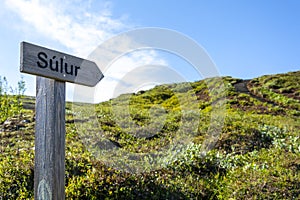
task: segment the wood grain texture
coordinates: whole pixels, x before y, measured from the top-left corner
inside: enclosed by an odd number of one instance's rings
[[[21,42],[20,55],[20,71],[26,73],[50,78],[58,80],[63,81],[74,83],[87,86],[94,86],[104,77],[102,73],[98,67],[95,62],[90,61],[57,51],[25,42]]]
[[[65,199],[65,82],[58,81],[42,77],[37,77],[36,106],[35,144],[35,161],[34,184],[34,193],[35,199],[44,199],[61,200]]]

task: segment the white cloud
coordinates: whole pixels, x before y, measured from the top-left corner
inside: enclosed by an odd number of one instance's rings
[[[107,2],[103,4],[104,6],[100,8],[95,8],[92,1],[78,0],[69,0],[65,1],[55,0],[51,1],[41,0],[5,0],[5,4],[7,8],[18,16],[22,21],[24,26],[33,28],[38,34],[51,40],[55,41],[71,50],[73,54],[82,57],[86,57],[92,53],[97,47],[101,43],[118,33],[133,28],[122,18],[114,18],[111,12],[111,4]],[[135,51],[127,55],[122,56],[116,60],[112,61],[112,65],[105,69],[104,73],[105,77],[96,88],[96,96],[95,101],[101,101],[109,99],[116,95],[115,88],[122,80],[125,75],[140,66],[152,64],[167,65],[166,61],[159,57],[156,51],[150,50],[145,51]],[[87,96],[82,99],[92,99],[92,90],[85,87],[80,87],[76,86],[75,89],[82,88],[80,96]],[[126,42],[126,38],[123,44],[118,44],[119,49],[130,49],[130,45],[135,41]],[[67,99],[71,100],[74,92],[72,85],[67,92]],[[114,55],[110,55],[112,52],[106,52],[107,59],[113,58],[119,52],[113,52]],[[98,94],[99,89],[101,92],[101,98]],[[140,71],[141,75],[146,72]],[[31,30],[27,28],[26,31]]]
[[[110,12],[107,7],[99,12],[92,11],[89,7],[89,1],[77,1],[72,4],[68,1],[64,3],[60,1],[18,0],[6,0],[5,3],[8,8],[19,16],[26,24],[31,26],[38,32],[44,36],[56,41],[70,49],[75,54],[83,56],[87,56],[99,43],[107,39],[117,32],[126,28],[126,26],[121,19],[114,19],[110,14]]]
[[[109,98],[116,97],[124,92],[128,93],[134,92],[141,87],[140,81],[135,81],[135,79],[128,80],[126,77],[135,72],[140,68],[139,73],[135,73],[136,77],[138,78],[142,76],[147,76],[148,71],[142,67],[148,65],[162,65],[166,66],[167,62],[164,59],[158,58],[156,51],[152,50],[140,50],[130,53],[132,54],[122,56],[109,66],[106,70],[106,81],[100,82],[96,89],[95,96],[95,101],[97,102],[109,99]],[[101,90],[102,92],[104,87],[110,93],[106,96],[101,96]],[[122,86],[124,90],[120,90],[119,85],[123,85]],[[144,80],[144,84],[149,81],[144,79]],[[128,89],[124,89],[125,87]]]
[[[148,65],[159,66],[168,66],[167,62],[163,59],[158,57],[156,51],[152,50],[138,50],[125,55],[120,57],[106,67],[105,71],[105,76],[103,80],[94,88],[89,88],[84,86],[76,85],[75,89],[76,91],[74,98],[75,101],[95,102],[96,103],[108,100],[116,97],[123,93],[132,93],[145,88],[149,89],[155,85],[170,82],[167,80],[173,80],[168,74],[161,74],[168,71],[163,70],[159,71],[158,70],[152,71],[151,75],[149,78],[150,73],[149,72],[150,68],[144,67]],[[157,81],[157,77],[164,75],[164,78]]]

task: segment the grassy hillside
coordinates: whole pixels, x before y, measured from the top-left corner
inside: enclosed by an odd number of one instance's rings
[[[77,104],[67,103],[66,118],[66,199],[73,199],[270,199],[300,199],[300,71],[283,74],[268,75],[249,80],[245,80],[229,77],[223,77],[221,82],[217,79],[208,79],[191,83],[181,83],[158,86],[148,91],[141,91],[136,94],[124,94],[115,99],[97,105]],[[33,199],[34,149],[34,98],[27,97],[22,99],[23,107],[21,114],[10,117],[0,125],[0,199]],[[220,119],[215,125],[215,119]]]

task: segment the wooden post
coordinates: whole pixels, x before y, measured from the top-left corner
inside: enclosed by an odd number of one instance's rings
[[[36,200],[65,200],[65,82],[69,82],[92,87],[96,85],[104,76],[98,67],[95,62],[76,57],[68,54],[32,44],[22,41],[20,51],[20,72],[37,75],[36,110],[35,145],[35,161],[34,184],[34,195]]]
[[[35,199],[42,200],[65,200],[65,192],[64,188],[65,184],[65,82],[61,82],[56,80],[42,77],[37,77],[36,104],[35,147],[35,161],[34,184],[34,193]]]

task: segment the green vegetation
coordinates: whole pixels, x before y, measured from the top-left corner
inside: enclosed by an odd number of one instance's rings
[[[20,100],[25,91],[25,83],[23,79],[21,79],[18,83],[18,88],[13,89],[13,88],[8,86],[8,83],[6,77],[1,78],[3,77],[0,76],[0,124],[4,122],[8,117],[11,117],[16,115],[20,115],[22,110],[22,103]],[[9,95],[9,91],[11,94],[13,95]]]
[[[212,78],[191,83],[181,83],[158,86],[148,91],[141,91],[135,94],[124,94],[115,99],[97,105],[75,104],[67,103],[66,118],[66,199],[300,199],[300,71],[283,74],[268,75],[250,80],[243,80],[225,76],[221,80]],[[34,149],[34,99],[29,97],[21,97],[22,112],[10,113],[0,122],[0,199],[33,199]],[[210,121],[216,117],[223,119],[217,125]],[[1,104],[5,95],[9,98],[16,98],[1,92]],[[225,113],[221,108],[221,103],[226,103]],[[19,119],[8,126],[4,121],[10,122],[15,120]],[[219,125],[220,135],[215,134]],[[159,157],[150,156],[158,152]],[[226,92],[226,101],[222,98]],[[214,137],[207,133],[215,133]],[[207,148],[212,143],[213,148]],[[25,120],[22,126],[18,125]]]

